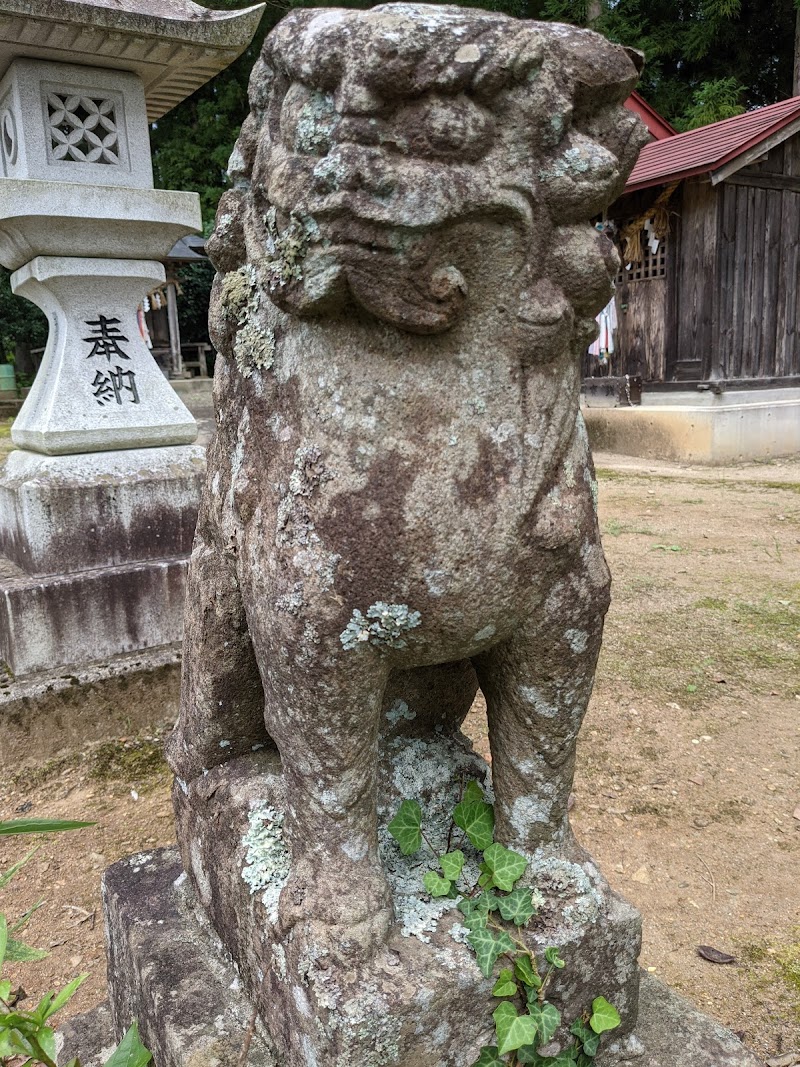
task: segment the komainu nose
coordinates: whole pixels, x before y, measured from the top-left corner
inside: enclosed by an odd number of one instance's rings
[[[384,105],[383,100],[358,79],[350,74],[343,77],[334,94],[334,103],[337,111],[341,116],[352,115],[369,115],[380,111]]]
[[[380,197],[389,195],[396,188],[396,181],[391,171],[389,162],[379,149],[356,144],[340,143],[332,148],[328,154],[314,169],[313,178],[315,191],[319,193],[348,192],[365,192]]]

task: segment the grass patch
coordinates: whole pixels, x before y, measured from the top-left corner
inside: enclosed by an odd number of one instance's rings
[[[694,480],[698,485],[750,493],[754,489],[786,491],[800,496],[800,482],[764,480],[734,480],[700,477]],[[685,482],[685,477],[679,474],[644,473],[640,471],[614,470],[603,468],[596,468],[595,472],[597,479],[603,481],[618,481],[623,480],[629,483],[637,481],[651,482],[656,481],[671,483]],[[702,503],[702,499],[688,499],[681,502],[687,504]]]
[[[28,787],[38,787],[58,777],[67,770],[79,764],[83,758],[82,753],[75,752],[50,759],[39,765],[16,772],[11,775],[11,784],[18,785],[23,783]]]
[[[800,1019],[800,939],[780,948],[776,956],[782,978],[798,998],[796,1009],[797,1014]],[[800,938],[800,926],[794,930],[794,937]]]
[[[614,519],[610,519],[605,524],[603,528],[603,534],[607,534],[615,537],[624,534],[631,534],[649,536],[658,536],[657,532],[650,529]]]
[[[643,693],[655,694],[672,699],[690,694],[694,703],[718,697],[723,680],[729,692],[734,685],[756,694],[777,690],[795,692],[800,669],[800,614],[793,600],[772,596],[753,602],[707,597],[691,603],[651,612],[639,610],[636,627],[617,626],[613,614],[608,620],[599,668],[600,677],[619,679]],[[625,585],[626,597],[641,602],[641,591],[632,582]]]
[[[116,780],[141,782],[156,778],[169,770],[164,758],[162,742],[157,739],[148,738],[121,741],[115,740],[103,743],[92,753],[89,777],[101,781],[112,781]]]

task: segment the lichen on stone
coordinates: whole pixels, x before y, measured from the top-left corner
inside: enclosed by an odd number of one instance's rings
[[[301,216],[291,212],[287,227],[281,232],[278,228],[276,208],[272,205],[264,217],[267,232],[266,245],[268,255],[266,265],[270,290],[272,291],[292,281],[300,281],[303,277],[302,264],[310,245],[320,240],[320,230],[314,219],[309,216]]]
[[[259,803],[252,808],[248,817],[248,829],[241,841],[246,850],[245,861],[241,877],[250,888],[251,894],[264,890],[261,898],[271,922],[276,923],[278,919],[278,901],[280,893],[288,878],[290,866],[289,851],[283,839],[284,813],[265,803]]]
[[[406,648],[408,643],[404,635],[421,624],[421,614],[402,604],[389,604],[379,601],[369,607],[366,612],[366,616],[358,609],[353,609],[352,618],[340,636],[340,640],[345,650],[357,649],[367,644],[377,647]]]
[[[271,327],[263,327],[256,322],[248,321],[243,324],[238,331],[234,345],[234,355],[237,367],[244,378],[250,378],[256,370],[260,371],[272,368],[274,359],[276,338],[274,332]]]
[[[294,137],[296,150],[302,153],[323,156],[330,150],[331,138],[338,118],[332,93],[315,90],[310,93],[309,98],[300,110],[296,119]]]
[[[285,543],[292,539],[303,546],[319,539],[313,534],[314,525],[310,511],[304,502],[304,498],[310,498],[315,489],[329,481],[335,476],[327,469],[322,459],[322,452],[315,444],[299,447],[295,453],[293,468],[288,480],[288,486],[278,506],[277,520],[278,542]]]
[[[402,719],[412,721],[416,716],[416,712],[410,709],[407,703],[401,699],[397,699],[393,703],[385,716],[389,723],[393,725]]]
[[[257,313],[260,303],[260,293],[257,270],[252,264],[246,264],[235,271],[225,274],[222,280],[220,298],[224,315],[239,324],[243,324],[249,312]]]

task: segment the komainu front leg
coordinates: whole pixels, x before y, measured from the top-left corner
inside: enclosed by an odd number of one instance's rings
[[[284,774],[287,803],[285,830],[291,854],[291,873],[280,897],[279,915],[283,933],[302,923],[304,938],[322,942],[336,956],[368,958],[385,939],[392,919],[391,897],[378,851],[376,786],[379,718],[388,669],[367,651],[353,654],[334,647],[320,652],[317,662],[326,664],[317,671],[294,665],[279,665],[279,655],[268,655],[266,723],[278,746]]]
[[[265,729],[263,715],[263,691],[244,612],[236,572],[216,548],[208,545],[198,535],[191,557],[188,571],[180,715],[178,722],[166,745],[167,760],[178,779],[186,784],[209,769],[235,757],[272,743]]]
[[[476,660],[476,668],[487,703],[496,809],[497,841],[530,853],[543,846],[569,850],[572,842],[567,811],[574,773],[577,736],[591,695],[604,620],[609,601],[610,579],[599,539],[590,544],[543,592],[542,606],[515,637]]]

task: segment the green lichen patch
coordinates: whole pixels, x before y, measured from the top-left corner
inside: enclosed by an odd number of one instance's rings
[[[260,302],[260,296],[257,271],[252,265],[248,264],[235,271],[228,273],[222,279],[220,296],[223,312],[226,317],[240,324],[244,323],[248,312],[257,312]]]
[[[234,346],[234,355],[237,367],[244,378],[250,378],[254,372],[269,369],[273,366],[275,351],[275,333],[270,327],[263,327],[254,322],[247,322],[239,329]]]
[[[311,244],[320,241],[320,230],[314,219],[309,216],[303,216],[291,213],[287,227],[282,231],[278,229],[276,208],[272,206],[264,217],[267,234],[266,246],[268,254],[266,266],[270,290],[273,291],[293,281],[301,281],[303,277],[302,265]]]
[[[407,646],[406,633],[420,625],[422,620],[419,612],[411,610],[407,605],[376,602],[367,609],[366,616],[359,609],[354,609],[351,620],[339,637],[345,650],[357,649],[368,645],[401,649]]]
[[[265,803],[254,805],[249,814],[247,830],[241,841],[246,851],[242,877],[252,893],[261,892],[261,898],[271,922],[278,923],[278,902],[281,891],[289,876],[290,864],[290,855],[284,839],[284,813]]]

